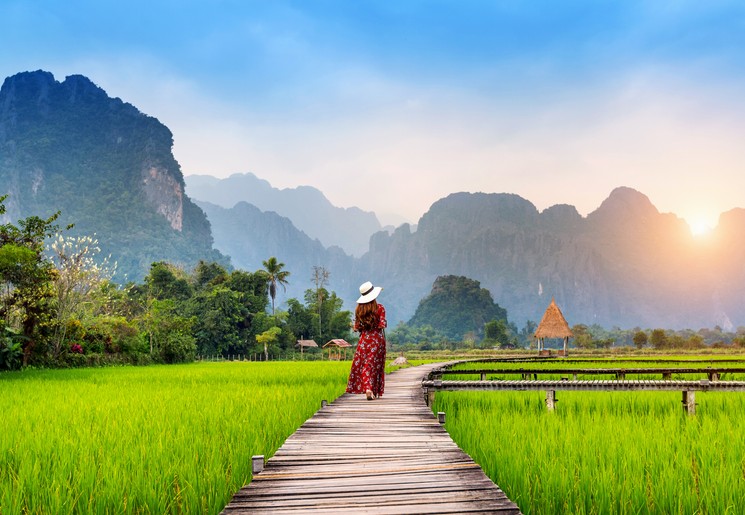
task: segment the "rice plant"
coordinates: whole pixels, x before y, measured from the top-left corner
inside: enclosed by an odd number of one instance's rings
[[[624,514],[629,513],[710,513],[714,514],[741,513],[745,510],[745,429],[745,396],[741,393],[699,393],[697,415],[688,417],[680,406],[680,392],[558,392],[560,401],[557,412],[546,412],[543,392],[490,391],[486,392],[439,392],[433,410],[447,412],[446,428],[453,438],[518,505],[524,513]]]
[[[0,375],[0,513],[70,514],[74,513],[218,513],[240,487],[251,480],[251,455],[271,456],[291,433],[318,409],[323,398],[331,401],[344,392],[349,362],[284,362],[256,363],[226,362],[168,366],[65,370],[34,370]]]

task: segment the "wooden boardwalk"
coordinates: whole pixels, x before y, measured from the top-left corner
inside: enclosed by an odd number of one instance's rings
[[[346,394],[320,410],[296,431],[267,462],[264,470],[238,492],[224,510],[225,514],[248,513],[372,513],[380,514],[427,513],[519,513],[519,509],[452,440],[425,403],[421,387],[422,380],[437,364],[399,370],[386,376],[385,396],[368,402],[363,395]]]

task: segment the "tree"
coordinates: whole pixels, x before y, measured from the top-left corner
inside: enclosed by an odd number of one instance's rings
[[[319,340],[322,340],[322,306],[325,293],[326,295],[325,285],[328,283],[330,275],[329,271],[324,266],[313,266],[313,273],[311,279],[315,286],[316,296],[316,303],[318,316]]]
[[[145,280],[148,287],[148,295],[159,300],[170,299],[181,301],[189,300],[194,292],[189,284],[186,273],[172,264],[164,262],[156,262],[151,264],[150,271]]]
[[[55,359],[63,352],[68,323],[74,318],[80,319],[82,315],[81,310],[85,304],[91,301],[93,291],[106,281],[112,278],[116,269],[116,263],[109,263],[110,256],[97,261],[96,257],[100,252],[98,241],[89,236],[65,238],[61,233],[52,243],[53,260],[57,271],[54,280],[56,299],[56,325],[52,344]]]
[[[666,333],[664,329],[654,329],[651,334],[649,338],[649,343],[656,349],[665,349],[668,345],[668,338]]]
[[[203,354],[209,354],[215,352],[220,354],[246,352],[247,342],[245,336],[241,331],[241,326],[247,315],[247,311],[241,300],[240,294],[222,285],[218,285],[211,290],[199,292],[190,300],[188,314],[195,318],[193,334],[196,338],[198,351]]]
[[[260,344],[262,344],[264,349],[265,361],[268,361],[268,344],[275,344],[278,340],[279,336],[281,333],[281,328],[274,326],[256,336],[256,341]]]
[[[277,257],[270,257],[269,259],[263,262],[268,279],[268,291],[272,301],[272,313],[274,316],[275,310],[275,301],[277,290],[277,285],[281,285],[286,292],[287,278],[291,272],[282,270],[285,266],[284,263],[278,262]]]
[[[588,327],[584,324],[578,324],[570,328],[574,336],[574,345],[578,348],[591,348],[594,346],[593,339]]]
[[[31,216],[18,222],[18,226],[10,223],[0,225],[0,283],[4,285],[3,301],[0,307],[0,315],[9,326],[12,319],[19,326],[23,344],[23,366],[27,365],[32,351],[41,338],[40,332],[49,326],[53,313],[51,300],[53,296],[52,282],[56,273],[51,261],[44,256],[44,241],[58,232],[59,228],[55,222],[60,215],[59,211],[47,219]],[[0,215],[5,213],[4,201],[8,195],[0,197]]]
[[[639,330],[634,333],[632,340],[637,349],[641,349],[647,344],[648,340],[648,336],[646,332]]]
[[[498,345],[501,347],[507,346],[511,343],[510,340],[509,331],[507,323],[503,320],[493,320],[484,324],[484,343],[488,345]]]

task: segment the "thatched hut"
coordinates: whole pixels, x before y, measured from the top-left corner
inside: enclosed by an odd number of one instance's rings
[[[544,351],[544,342],[545,338],[559,338],[563,339],[563,355],[567,356],[567,347],[569,338],[574,336],[564,316],[552,297],[551,302],[545,312],[533,336],[538,340],[538,348],[539,352]]]
[[[347,355],[347,349],[352,346],[346,340],[342,339],[332,339],[322,346],[324,349],[328,349],[328,359],[331,360],[331,359],[340,360],[342,359],[342,349],[345,360]]]
[[[314,340],[310,339],[312,340],[300,339],[302,340],[297,340],[296,347],[300,347],[302,357],[304,350],[304,348],[308,347],[312,348],[316,348],[318,347],[317,343]]]

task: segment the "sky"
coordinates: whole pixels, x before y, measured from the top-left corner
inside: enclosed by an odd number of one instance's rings
[[[715,226],[720,213],[745,204],[745,3],[740,1],[470,0],[147,0],[1,0],[0,7],[0,78],[37,68],[52,72],[59,81],[72,74],[84,74],[100,87],[167,125],[174,135],[174,154],[185,175],[207,174],[219,177],[250,172],[280,188],[309,185],[320,189],[334,205],[375,211],[383,223],[414,222],[437,200],[457,191],[517,193],[542,210],[555,204],[573,204],[583,216],[596,209],[615,187],[628,186],[643,192],[661,212],[673,212],[696,227]]]

